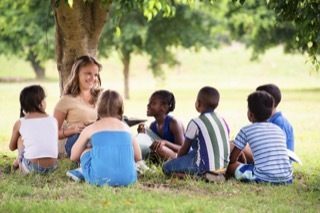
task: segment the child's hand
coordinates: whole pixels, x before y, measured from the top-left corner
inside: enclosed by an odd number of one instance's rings
[[[155,141],[154,141],[150,147],[151,150],[155,152],[157,152],[157,150],[164,146],[165,146],[165,141],[157,140]]]
[[[138,133],[145,133],[145,128],[144,124],[139,124],[137,130]]]

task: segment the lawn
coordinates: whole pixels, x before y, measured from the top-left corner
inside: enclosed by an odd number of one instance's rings
[[[221,98],[217,112],[226,119],[231,128],[230,138],[234,138],[240,128],[248,123],[246,116],[246,96],[260,84],[272,82],[278,84],[282,90],[283,98],[279,108],[293,125],[295,132],[296,152],[303,162],[302,166],[294,164],[294,184],[287,186],[276,186],[238,183],[234,179],[220,185],[192,179],[181,180],[165,177],[159,167],[155,167],[156,172],[139,178],[138,184],[125,188],[96,187],[81,183],[74,183],[65,176],[65,171],[75,166],[65,158],[59,164],[59,169],[49,176],[31,175],[23,177],[14,172],[10,171],[9,167],[16,153],[9,152],[8,147],[12,126],[19,115],[19,106],[18,99],[20,90],[25,86],[34,83],[41,84],[47,91],[47,112],[51,114],[59,96],[59,87],[57,81],[57,74],[53,61],[47,64],[48,81],[27,81],[8,83],[0,83],[0,154],[0,168],[2,172],[0,179],[0,212],[165,212],[297,212],[320,212],[320,132],[318,127],[320,120],[320,74],[314,71],[303,56],[295,55],[283,55],[281,47],[270,50],[257,62],[250,62],[250,52],[238,45],[208,52],[204,50],[197,53],[179,50],[175,53],[181,62],[180,66],[170,69],[165,67],[166,79],[154,79],[148,70],[145,56],[134,56],[131,68],[131,99],[125,101],[125,114],[129,116],[145,118],[146,106],[150,95],[155,89],[165,88],[173,91],[176,97],[177,106],[173,114],[186,125],[189,119],[197,115],[194,104],[197,91],[204,85],[211,85],[220,90]],[[108,60],[102,60],[104,68],[101,73],[104,88],[110,88],[122,91],[121,63],[115,56]],[[29,79],[34,78],[29,65],[17,59],[6,59],[1,57],[0,78],[8,77],[16,79],[20,76]],[[136,131],[134,126],[132,133]],[[149,122],[153,119],[148,117]]]

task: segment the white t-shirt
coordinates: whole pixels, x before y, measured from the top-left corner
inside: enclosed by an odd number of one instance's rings
[[[51,116],[47,116],[49,117],[35,118],[28,119],[22,118],[20,119],[21,125],[19,131],[23,140],[24,148],[24,156],[26,159],[47,158],[45,157],[52,158],[58,158],[58,127],[57,120]]]

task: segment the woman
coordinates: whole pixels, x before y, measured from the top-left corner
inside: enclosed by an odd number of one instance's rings
[[[54,109],[54,117],[58,120],[59,139],[67,139],[65,146],[65,150],[69,158],[72,146],[78,138],[80,133],[84,128],[86,126],[97,120],[97,113],[95,107],[101,88],[101,80],[99,74],[102,67],[100,63],[93,57],[85,55],[78,58],[73,65],[68,83],[66,85],[62,96]]]

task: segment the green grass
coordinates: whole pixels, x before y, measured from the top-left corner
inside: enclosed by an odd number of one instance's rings
[[[240,46],[234,46],[211,52],[203,51],[196,54],[186,51],[177,51],[176,55],[181,60],[181,66],[166,70],[167,79],[163,80],[155,80],[147,69],[146,59],[141,56],[134,57],[131,67],[131,99],[125,102],[125,115],[144,118],[149,95],[156,89],[166,88],[174,92],[177,102],[177,106],[173,114],[185,124],[197,114],[194,108],[194,102],[198,89],[205,85],[213,85],[221,91],[221,101],[217,110],[227,121],[231,128],[231,139],[241,127],[249,123],[246,117],[246,96],[260,84],[272,82],[277,84],[282,88],[283,99],[279,107],[292,124],[295,130],[296,152],[303,161],[303,166],[294,165],[294,184],[287,186],[244,184],[232,180],[222,184],[211,184],[189,178],[185,180],[166,178],[158,167],[156,173],[141,177],[135,185],[126,188],[96,187],[82,183],[78,184],[71,181],[65,176],[66,170],[73,168],[73,164],[67,160],[60,161],[58,170],[49,176],[32,175],[21,176],[14,172],[6,172],[16,154],[7,150],[12,126],[19,114],[18,98],[20,90],[31,83],[40,83],[47,90],[47,112],[52,114],[54,106],[60,96],[54,62],[49,62],[47,66],[49,79],[41,82],[33,81],[10,83],[0,83],[0,153],[0,168],[2,172],[0,179],[0,212],[137,212],[237,212],[320,212],[320,206],[320,141],[320,132],[318,126],[320,119],[320,74],[312,71],[312,67],[306,63],[304,57],[295,55],[283,55],[280,48],[272,49],[257,62],[250,62],[250,53]],[[121,63],[114,57],[108,60],[102,60],[104,68],[101,74],[104,88],[110,88],[122,91]],[[9,60],[1,59],[0,77],[15,77],[32,78],[33,74],[27,64],[15,59]]]

